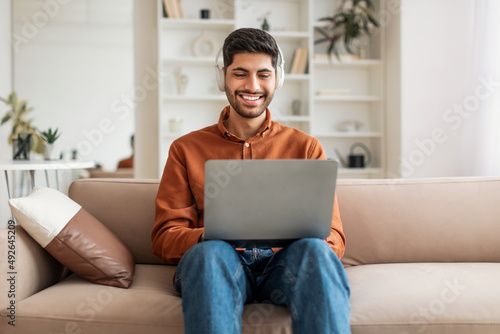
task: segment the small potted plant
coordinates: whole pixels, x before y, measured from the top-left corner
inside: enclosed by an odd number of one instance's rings
[[[43,139],[45,142],[43,151],[45,160],[58,160],[59,156],[58,152],[54,149],[54,144],[56,140],[60,137],[60,133],[58,133],[58,129],[57,127],[54,131],[50,128],[46,131],[41,131],[40,134]]]
[[[42,153],[42,145],[43,141],[39,134],[36,132],[31,119],[26,118],[27,114],[34,108],[27,106],[27,101],[19,100],[15,90],[6,98],[0,98],[0,101],[4,102],[9,108],[0,121],[0,126],[10,121],[12,122],[12,129],[8,138],[8,143],[13,146],[13,159],[29,159],[29,150],[33,151],[37,153]]]
[[[374,8],[373,4],[371,0],[341,0],[333,16],[320,18],[319,21],[323,21],[327,23],[324,27],[316,27],[315,29],[322,37],[314,42],[315,44],[328,43],[327,48],[327,54],[330,60],[333,53],[340,60],[340,54],[347,53],[352,55],[357,54],[367,45],[368,39],[379,27],[379,23],[371,12]]]

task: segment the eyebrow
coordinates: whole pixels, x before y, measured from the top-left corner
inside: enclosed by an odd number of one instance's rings
[[[242,67],[238,67],[231,70],[234,71],[240,71],[247,72],[248,74],[249,70],[247,69]],[[261,69],[257,71],[258,73],[263,72],[270,72],[272,73],[273,71],[267,68],[262,68],[264,69]]]

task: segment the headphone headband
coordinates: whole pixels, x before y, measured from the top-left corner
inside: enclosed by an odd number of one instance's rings
[[[285,74],[284,67],[285,61],[281,50],[278,44],[277,46],[278,50],[278,57],[276,79],[276,89],[282,88],[284,81]],[[225,78],[223,69],[219,65],[219,58],[224,49],[221,47],[216,56],[215,61],[215,68],[217,84],[220,91],[225,92]]]

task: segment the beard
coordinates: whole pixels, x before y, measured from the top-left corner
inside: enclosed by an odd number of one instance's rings
[[[225,89],[226,95],[231,106],[236,112],[236,113],[245,118],[256,118],[264,113],[271,102],[274,96],[274,92],[270,95],[263,91],[252,92],[245,90],[237,90],[232,94],[227,85],[226,84]],[[260,95],[259,102],[261,103],[255,104],[245,103],[245,100],[239,94]]]

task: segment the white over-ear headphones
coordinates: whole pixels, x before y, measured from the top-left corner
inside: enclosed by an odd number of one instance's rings
[[[282,87],[284,82],[285,76],[284,66],[285,62],[282,52],[279,46],[277,44],[278,50],[277,70],[276,77],[276,90]],[[217,54],[215,61],[215,68],[217,84],[220,91],[225,92],[225,80],[224,71],[219,65],[219,57],[223,51],[222,47]]]

